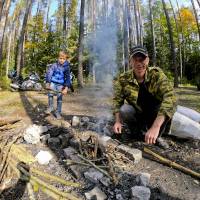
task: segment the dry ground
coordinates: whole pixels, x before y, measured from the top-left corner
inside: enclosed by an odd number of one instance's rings
[[[127,165],[127,171],[135,173],[140,172],[147,172],[151,174],[150,186],[152,190],[152,194],[151,199],[179,199],[200,200],[200,180],[194,178],[181,172],[168,167],[151,160],[145,158],[138,164],[133,166]],[[59,122],[52,117],[46,117],[44,113],[47,103],[47,96],[42,92],[14,92],[0,91],[0,118],[22,118],[26,125],[34,123],[40,125],[55,124]],[[64,98],[63,107],[63,119],[69,121],[74,115],[79,116],[87,116],[101,118],[112,118],[111,109],[111,93],[106,91],[102,91],[101,87],[88,87],[74,93],[70,93]],[[167,138],[171,147],[169,151],[162,151],[162,149],[151,147],[156,150],[160,150],[160,153],[200,173],[200,146],[198,141],[184,140],[178,140],[175,138]],[[192,108],[200,112],[200,93],[193,88],[181,88],[176,90],[178,99],[178,104]],[[59,154],[55,153],[55,164],[59,169]],[[141,147],[141,143],[134,142],[128,145]],[[62,165],[60,172],[56,170],[59,175],[65,173]],[[51,166],[52,170],[52,173],[55,173],[55,166]]]

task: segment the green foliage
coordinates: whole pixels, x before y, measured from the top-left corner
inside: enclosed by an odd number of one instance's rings
[[[200,71],[199,73],[200,67],[200,61],[199,48],[200,44],[198,40],[198,36],[197,27],[194,14],[190,8],[183,7],[180,9],[180,13],[181,19],[178,12],[174,7],[178,25],[178,33],[176,27],[175,20],[173,15],[172,8],[167,4],[171,24],[173,29],[173,38],[175,42],[175,47],[177,60],[178,72],[180,72],[180,59],[179,55],[180,51],[179,46],[179,39],[181,43],[181,51],[183,64],[184,70],[183,68],[183,73],[184,79],[179,81],[182,83],[188,83],[195,84],[200,83]],[[173,81],[174,74],[174,70],[171,66],[171,58],[169,38],[167,25],[165,16],[163,10],[162,1],[156,1],[153,5],[154,26],[156,41],[156,64],[160,67],[166,72],[168,77]],[[146,14],[146,18],[144,26],[145,32],[144,44],[147,48],[149,52],[150,60],[150,65],[153,52],[150,22],[148,14]],[[149,9],[147,5],[145,13],[149,13],[148,11]]]
[[[5,90],[9,89],[10,81],[8,78],[9,77],[4,76],[0,78],[0,88],[1,88]]]
[[[71,63],[72,61],[72,66],[77,66],[77,57],[78,35],[78,24],[76,23],[70,31],[67,39],[63,37],[63,33],[56,29],[55,31],[52,27],[52,23],[47,26],[44,23],[44,15],[40,12],[39,15],[33,17],[28,26],[29,37],[25,44],[25,50],[26,54],[25,57],[25,61],[26,65],[24,70],[25,74],[29,73],[31,71],[36,71],[41,77],[45,73],[47,65],[48,64],[56,62],[59,50],[67,50],[69,57]]]
[[[192,83],[198,86],[199,88],[200,82],[200,52],[198,51],[195,52],[191,54],[190,55],[186,64],[185,73],[188,80]]]

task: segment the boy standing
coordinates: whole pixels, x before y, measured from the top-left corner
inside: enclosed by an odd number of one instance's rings
[[[53,92],[50,91],[48,94],[48,105],[47,114],[49,114],[54,110],[53,105],[53,98],[55,91],[57,94],[57,108],[55,114],[55,115],[57,119],[61,119],[62,100],[62,96],[67,94],[68,88],[69,88],[71,84],[70,77],[70,71],[69,62],[65,59],[67,59],[67,55],[64,51],[60,51],[59,54],[58,61],[50,66],[50,67],[47,72],[46,81],[46,89],[48,90],[52,90]]]

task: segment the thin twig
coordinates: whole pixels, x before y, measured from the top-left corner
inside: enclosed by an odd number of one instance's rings
[[[113,165],[109,154],[107,152],[105,155],[107,158],[109,167],[109,171],[113,181],[115,185],[117,185],[119,181],[115,173]]]
[[[94,145],[95,143],[94,150],[94,159],[98,158],[97,157],[97,153],[99,144],[98,139],[96,136],[95,138]]]
[[[97,166],[92,162],[89,160],[80,155],[77,155],[77,156],[86,162],[90,164],[96,169],[98,170],[111,179],[113,178],[108,174],[108,173]]]

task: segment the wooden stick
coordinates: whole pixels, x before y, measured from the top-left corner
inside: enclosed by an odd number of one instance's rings
[[[89,160],[80,155],[76,155],[83,160],[88,163],[96,169],[98,170],[111,179],[113,178],[108,174],[108,173],[97,166]]]
[[[20,167],[20,169],[21,173],[25,174],[28,178],[29,175],[30,179],[30,183],[34,186],[40,186],[40,188],[43,192],[52,197],[55,199],[64,199],[62,200],[66,199],[73,200],[78,200],[78,198],[68,193],[60,191],[55,187],[46,183],[38,178],[35,177],[28,172],[22,167]],[[12,164],[10,165],[18,174],[19,177],[19,172],[17,168],[12,163],[11,159],[9,164]]]
[[[82,187],[81,184],[72,182],[71,181],[67,181],[59,177],[51,175],[42,171],[38,170],[34,168],[30,167],[30,175],[36,174],[43,177],[44,178],[54,181],[56,181],[67,186],[76,187]],[[10,161],[17,166],[17,162],[11,158],[10,157]]]
[[[8,147],[6,152],[3,158],[2,164],[2,168],[0,170],[0,176],[1,174],[0,180],[0,184],[1,182],[3,177],[6,169],[7,169],[7,163],[8,165],[7,160],[8,159],[10,150],[12,146],[18,139],[19,137],[20,139],[21,135],[17,135],[9,145],[8,143]]]
[[[93,138],[95,138],[94,145],[95,143],[94,152],[94,159],[98,158],[97,157],[97,154],[99,143],[97,136]]]
[[[34,168],[30,168],[30,170],[31,172],[41,176],[47,179],[56,181],[63,184],[67,186],[76,187],[81,187],[81,184],[72,182],[71,181],[67,181],[63,179],[59,178],[61,177],[54,176],[44,172],[38,170]]]
[[[105,155],[107,158],[109,167],[109,171],[113,181],[115,185],[117,185],[119,181],[115,173],[113,165],[110,157],[108,153],[105,154]]]
[[[85,163],[81,162],[74,161],[69,159],[66,160],[62,160],[65,162],[67,163],[65,164],[71,165],[78,164],[79,165],[83,165],[89,167],[93,166],[90,164]],[[99,166],[95,165],[100,168],[110,168],[107,166],[101,166],[97,165]]]
[[[32,186],[30,183],[27,183],[27,187],[28,195],[30,200],[36,200]]]
[[[144,152],[153,156],[159,160],[159,162],[160,162],[174,168],[179,170],[192,176],[198,178],[200,178],[200,173],[198,173],[192,170],[178,164],[170,160],[163,157],[152,151],[146,147],[144,147]]]

